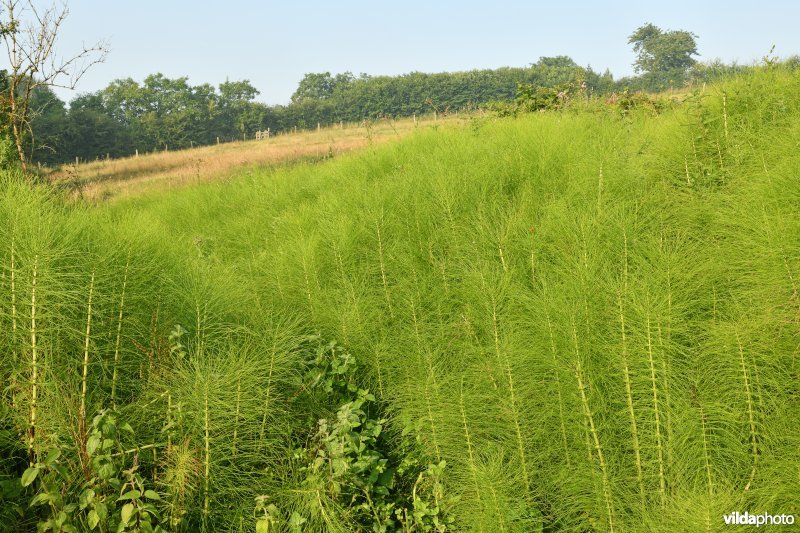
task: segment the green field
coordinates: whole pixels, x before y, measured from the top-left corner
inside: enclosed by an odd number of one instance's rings
[[[234,178],[92,206],[72,205],[46,188],[33,188],[11,174],[0,179],[0,350],[3,392],[0,414],[0,522],[11,531],[33,531],[37,522],[77,531],[239,531],[719,531],[730,512],[800,515],[800,98],[799,75],[774,66],[688,95],[680,102],[627,109],[593,101],[513,118],[475,118],[467,127],[443,126],[319,163],[244,172]]]

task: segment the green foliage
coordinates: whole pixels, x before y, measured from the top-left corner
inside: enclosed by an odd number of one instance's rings
[[[633,67],[636,71],[644,74],[651,89],[662,89],[671,86],[682,86],[687,70],[695,64],[694,55],[698,55],[696,42],[697,36],[689,32],[681,30],[664,31],[650,22],[640,27],[629,36],[628,43],[633,45],[634,52],[638,55]]]
[[[357,79],[352,73],[348,72],[343,73],[332,76],[329,71],[324,73],[309,73],[304,76],[299,83],[297,89],[291,98],[293,103],[299,103],[306,99],[318,100],[331,98],[338,91],[342,91],[346,90],[348,85]],[[361,79],[366,79],[363,75]]]
[[[0,168],[5,169],[12,169],[16,167],[19,161],[16,152],[16,148],[12,136],[8,130],[3,130],[0,134]]]
[[[627,88],[619,94],[613,93],[606,101],[607,104],[617,107],[623,116],[627,115],[635,110],[645,110],[655,115],[664,110],[669,105],[666,101],[651,97],[642,92],[632,92]]]
[[[40,90],[35,97],[38,116],[33,120],[36,142],[33,148],[34,161],[50,165],[110,157],[122,157],[151,151],[180,149],[253,137],[256,131],[269,129],[273,133],[347,122],[368,123],[379,118],[419,116],[435,112],[443,114],[489,108],[508,116],[527,109],[560,108],[567,98],[555,98],[567,88],[566,97],[618,94],[626,89],[651,91],[682,87],[685,82],[704,83],[752,71],[752,66],[727,65],[717,61],[701,65],[686,55],[694,37],[686,32],[663,32],[655,27],[643,26],[632,38],[641,38],[634,43],[643,64],[642,76],[615,80],[608,70],[602,75],[578,65],[568,56],[543,57],[528,67],[432,74],[415,72],[399,76],[356,76],[351,73],[307,73],[300,82],[289,105],[268,106],[255,101],[259,91],[246,80],[223,82],[217,89],[207,84],[192,86],[186,77],[171,79],[161,74],[150,75],[141,83],[129,78],[114,81],[99,92],[77,96],[68,108],[48,90]],[[10,163],[18,157],[12,143],[6,152]],[[790,57],[784,63],[795,66]]]
[[[0,169],[6,170],[16,168],[19,164],[19,159],[14,142],[10,121],[10,104],[7,98],[2,98],[0,101]],[[9,89],[8,71],[4,70],[0,70],[0,95],[6,94]]]
[[[107,531],[156,532],[164,530],[158,525],[161,521],[155,503],[162,499],[155,490],[147,488],[145,478],[139,473],[138,450],[125,451],[122,442],[123,432],[132,440],[135,436],[129,423],[118,424],[118,414],[112,411],[103,411],[93,418],[86,440],[78,451],[85,481],[79,487],[73,487],[74,479],[69,465],[59,461],[63,452],[58,447],[48,450],[44,459],[25,470],[20,479],[22,487],[34,486],[34,494],[29,503],[29,508],[42,508],[37,526],[38,531],[70,532],[87,531]],[[125,457],[129,452],[134,454],[130,468],[126,468],[127,461]],[[71,491],[65,494],[64,487],[71,487]]]
[[[445,463],[430,465],[424,470],[423,458],[410,453],[399,455],[414,449],[410,442],[390,438],[386,431],[388,419],[382,416],[382,407],[373,394],[357,385],[358,365],[354,357],[332,342],[325,344],[319,343],[306,372],[304,389],[310,400],[316,402],[322,401],[339,406],[333,414],[316,422],[316,429],[307,445],[294,451],[294,457],[299,463],[300,484],[305,490],[325,494],[326,500],[333,502],[327,510],[323,508],[308,516],[297,515],[304,523],[313,524],[317,513],[322,515],[343,512],[342,519],[354,530],[382,532],[391,531],[450,531],[454,520],[452,512],[457,497],[445,497],[442,479]],[[260,523],[275,521],[276,508],[267,509],[263,499],[257,501],[256,514],[265,513]]]
[[[654,110],[649,100],[629,92],[618,106],[575,98],[562,111],[520,114],[514,121],[488,116],[468,127],[422,131],[407,140],[314,165],[257,171],[231,179],[92,209],[66,206],[54,191],[24,184],[11,173],[0,177],[0,494],[0,520],[15,532],[35,531],[37,523],[80,531],[157,526],[169,531],[442,531],[714,531],[732,509],[797,514],[799,436],[790,429],[800,415],[798,380],[800,235],[797,139],[800,135],[800,79],[789,66],[777,64],[751,70],[719,86],[698,87],[679,102]]]
[[[386,117],[396,117],[473,110],[490,102],[512,100],[519,83],[550,87],[574,80],[577,71],[591,90],[606,91],[614,84],[610,74],[602,76],[580,67],[568,56],[542,57],[528,67],[431,74],[415,72],[400,76],[355,76],[351,73],[307,73],[300,82],[289,106],[269,106],[253,101],[259,92],[246,80],[224,82],[216,89],[207,84],[192,86],[185,77],[170,79],[159,73],[148,76],[140,83],[130,78],[112,81],[104,90],[75,97],[67,112],[63,103],[49,93],[46,111],[34,122],[38,147],[34,152],[34,160],[48,164],[100,158],[129,156],[136,152],[184,148],[252,137],[256,131],[269,129],[274,133],[342,122],[358,122]]]
[[[512,104],[496,103],[489,108],[494,111],[500,116],[515,116],[519,114],[550,110],[555,111],[563,109],[568,103],[573,93],[580,92],[580,86],[573,83],[569,83],[553,87],[539,87],[531,85],[518,85],[517,96]]]

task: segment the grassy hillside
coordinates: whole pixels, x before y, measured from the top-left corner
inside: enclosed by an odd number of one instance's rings
[[[511,119],[475,119],[469,128],[421,131],[401,141],[318,164],[250,171],[233,179],[94,207],[64,207],[60,199],[5,176],[0,199],[0,340],[5,387],[2,415],[2,521],[27,531],[38,520],[126,530],[158,522],[165,530],[257,531],[715,531],[724,529],[723,515],[734,511],[797,515],[800,490],[800,361],[800,184],[796,171],[800,162],[800,78],[772,68],[696,93],[656,114],[649,105],[626,110],[593,103]]]
[[[44,173],[47,180],[65,190],[74,198],[94,202],[166,191],[210,180],[229,178],[253,168],[287,165],[303,160],[316,161],[375,144],[399,139],[421,128],[436,127],[457,121],[457,114],[446,117],[423,116],[418,119],[365,121],[359,124],[343,123],[320,129],[282,133],[265,139],[226,143],[183,150],[154,152],[132,157],[62,165]]]

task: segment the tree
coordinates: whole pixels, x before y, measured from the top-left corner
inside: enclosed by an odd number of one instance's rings
[[[106,109],[101,93],[81,95],[72,100],[69,107],[62,151],[57,158],[60,163],[76,157],[85,160],[90,160],[102,154],[109,154],[113,157],[129,155],[135,149],[131,135],[131,128],[121,121],[116,119]]]
[[[108,47],[101,42],[89,47],[84,46],[81,51],[64,59],[56,55],[56,43],[59,33],[68,14],[66,4],[59,6],[53,5],[43,10],[37,8],[32,0],[4,0],[4,20],[0,24],[0,32],[8,53],[9,67],[3,98],[7,103],[6,126],[10,130],[23,171],[27,172],[27,165],[30,157],[26,152],[26,145],[32,151],[34,144],[34,132],[31,126],[33,117],[44,112],[35,106],[34,96],[39,89],[56,87],[74,89],[83,74],[94,64],[104,61]]]
[[[321,100],[331,98],[334,94],[336,90],[342,90],[356,79],[351,72],[345,72],[332,76],[330,72],[322,73],[307,73],[299,83],[297,89],[291,98],[293,103],[299,103],[306,99]]]
[[[628,43],[633,45],[637,58],[633,65],[636,71],[643,74],[654,88],[669,81],[682,81],[688,69],[697,62],[692,56],[699,55],[697,51],[696,36],[690,32],[681,30],[669,31],[664,31],[651,23],[646,23],[629,36]]]
[[[65,104],[48,86],[39,86],[31,95],[30,108],[42,111],[32,115],[30,125],[32,130],[36,132],[36,144],[26,147],[32,161],[48,164],[57,163],[59,155],[65,146],[65,131],[67,127],[67,112]]]
[[[253,102],[260,93],[248,80],[234,81],[227,80],[219,85],[219,122],[218,131],[226,138],[240,138],[251,129],[250,124],[253,120],[252,114]]]
[[[10,111],[10,106],[8,100],[5,96],[8,92],[9,80],[7,70],[0,70],[0,168],[6,168],[12,166],[18,158],[14,141],[10,128],[6,125],[9,124],[8,118]]]

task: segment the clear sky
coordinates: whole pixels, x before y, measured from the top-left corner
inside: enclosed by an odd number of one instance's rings
[[[764,0],[713,2],[674,0],[657,2],[631,1],[593,2],[581,0],[534,2],[504,0],[482,1],[365,1],[343,0],[318,1],[226,0],[222,1],[186,0],[67,0],[70,12],[58,45],[64,55],[86,43],[107,40],[112,50],[105,63],[94,67],[81,81],[77,92],[98,91],[114,79],[131,77],[138,81],[157,71],[169,77],[188,76],[191,84],[247,79],[262,93],[258,99],[271,104],[287,102],[305,72],[350,72],[374,75],[465,70],[506,66],[523,67],[543,56],[565,55],[602,73],[607,67],[617,77],[631,74],[634,56],[626,37],[646,21],[665,29],[689,30],[697,35],[701,62],[716,58],[748,64],[764,56],[774,43],[778,56],[800,54],[800,2]],[[59,90],[59,97],[68,101],[77,94]]]

